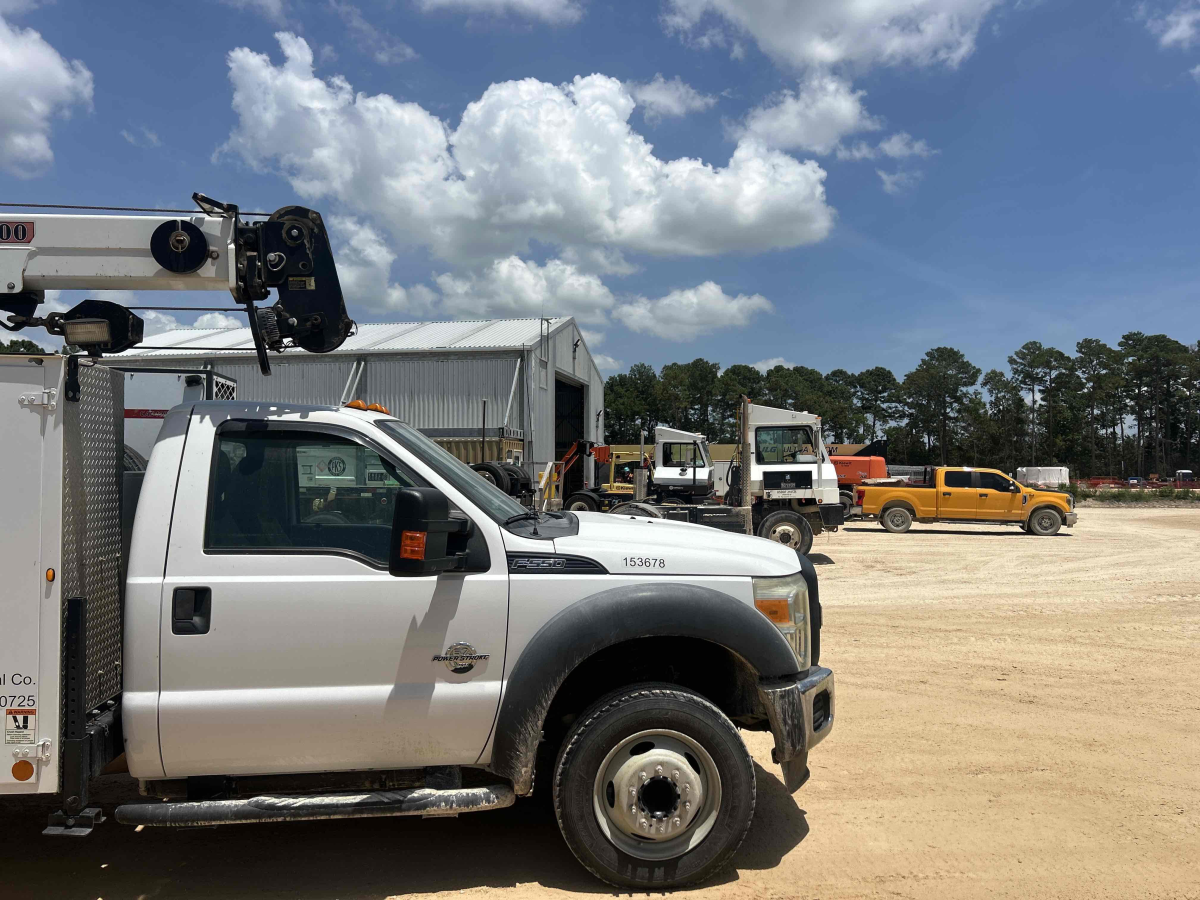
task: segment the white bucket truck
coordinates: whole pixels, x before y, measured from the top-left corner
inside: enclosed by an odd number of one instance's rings
[[[831,732],[835,709],[833,672],[820,666],[820,607],[814,568],[790,547],[689,524],[592,513],[541,513],[526,509],[414,429],[381,411],[236,402],[185,402],[166,415],[141,485],[122,483],[122,374],[78,356],[0,357],[0,443],[16,477],[0,511],[4,587],[0,591],[0,694],[6,718],[0,796],[58,794],[63,808],[51,817],[49,833],[85,834],[104,817],[89,801],[89,780],[121,756],[147,799],[116,808],[116,821],[137,826],[190,826],[399,815],[439,816],[504,807],[536,789],[552,793],[563,836],[582,863],[601,879],[627,889],[666,888],[702,881],[730,861],[752,822],[756,771],[737,729],[769,731],[789,791],[806,782],[808,753]],[[94,352],[117,341],[122,319],[112,308],[48,322]],[[122,537],[121,510],[137,504],[131,538]],[[9,305],[9,322],[36,318]],[[293,331],[316,324],[294,314]]]

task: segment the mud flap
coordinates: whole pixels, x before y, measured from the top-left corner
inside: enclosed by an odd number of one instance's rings
[[[781,763],[784,784],[789,793],[794,793],[809,780],[810,770],[807,764],[807,753],[802,753],[785,762]]]

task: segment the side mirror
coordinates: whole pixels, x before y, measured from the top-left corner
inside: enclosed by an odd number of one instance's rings
[[[395,499],[389,558],[389,572],[394,576],[423,576],[464,568],[466,563],[466,553],[448,553],[448,538],[450,534],[465,533],[471,528],[468,519],[451,519],[447,497],[434,487],[411,487],[398,490]]]

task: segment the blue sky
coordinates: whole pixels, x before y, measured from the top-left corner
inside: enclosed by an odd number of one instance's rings
[[[192,4],[96,4],[0,0],[0,73],[9,87],[0,101],[0,200],[184,207],[194,189],[254,210],[304,202],[329,219],[351,314],[361,322],[573,313],[584,324],[592,351],[610,367],[706,358],[726,364],[779,359],[823,369],[888,365],[902,376],[931,345],[955,345],[986,370],[1030,338],[1069,351],[1085,335],[1115,342],[1126,330],[1163,331],[1188,343],[1198,338],[1197,102],[1200,97],[1200,1],[866,0],[659,0],[611,5],[585,0],[201,0]],[[216,294],[162,298],[211,306]]]

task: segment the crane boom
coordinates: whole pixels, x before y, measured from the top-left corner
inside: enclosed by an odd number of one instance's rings
[[[247,312],[262,372],[270,374],[267,350],[280,351],[293,346],[321,354],[339,347],[355,325],[348,317],[327,233],[320,213],[300,206],[282,207],[264,221],[242,222],[237,206],[218,202],[198,193],[192,195],[200,211],[166,218],[160,216],[36,214],[0,219],[0,311],[9,314],[0,326],[10,330],[42,326],[55,335],[91,335],[93,343],[80,345],[93,356],[130,348],[142,340],[142,321],[129,310],[109,301],[89,299],[64,313],[36,314],[47,290],[228,290]],[[274,305],[259,308],[255,304],[268,298],[273,287],[277,293]]]

